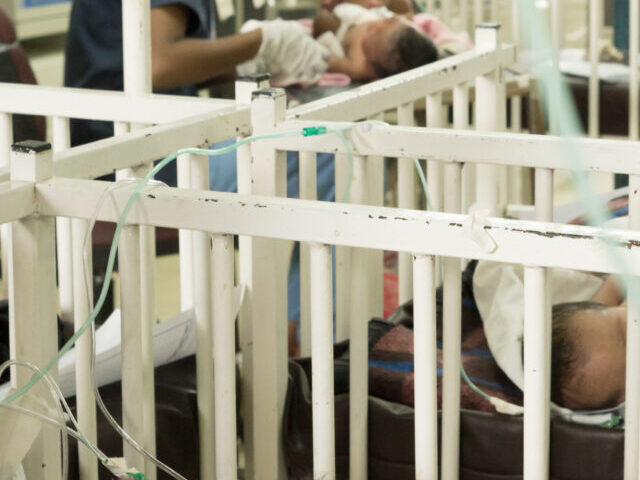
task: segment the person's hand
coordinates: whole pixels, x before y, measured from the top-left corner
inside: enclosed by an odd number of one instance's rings
[[[266,68],[271,75],[286,74],[301,82],[313,83],[317,80],[319,75],[327,71],[330,54],[328,50],[318,42],[313,39],[307,29],[296,21],[286,21],[278,19],[275,20],[258,22],[250,21],[246,23],[242,30],[247,31],[251,30],[257,26],[262,29],[262,42],[255,60]]]

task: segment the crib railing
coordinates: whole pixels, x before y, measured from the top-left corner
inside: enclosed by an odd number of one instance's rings
[[[548,471],[548,377],[549,308],[544,267],[558,267],[614,273],[619,271],[602,249],[603,233],[593,228],[487,218],[481,226],[496,247],[474,240],[472,216],[360,205],[321,203],[266,196],[248,196],[155,186],[146,188],[127,221],[128,226],[153,225],[212,233],[215,270],[212,290],[205,293],[215,306],[213,327],[216,346],[216,413],[229,417],[235,402],[231,388],[235,365],[228,347],[233,344],[233,321],[229,288],[233,271],[230,235],[251,236],[255,246],[274,253],[275,239],[308,242],[312,257],[310,282],[314,332],[312,336],[314,415],[314,476],[334,478],[332,369],[331,365],[332,325],[330,244],[360,249],[380,249],[411,252],[414,257],[414,308],[416,335],[416,478],[437,478],[437,463],[435,303],[435,264],[437,256],[454,259],[471,258],[525,264],[526,316],[525,349],[525,475],[529,478],[546,478]],[[0,222],[12,222],[12,286],[12,296],[16,318],[33,318],[29,342],[24,341],[24,334],[17,337],[31,360],[47,354],[35,335],[54,325],[55,279],[53,217],[89,220],[110,184],[91,180],[51,178],[53,167],[50,152],[34,150],[13,151],[12,183],[2,185]],[[489,156],[494,164],[532,165],[545,171],[561,157],[560,140],[554,138],[463,132],[461,142],[432,142],[460,133],[374,125],[371,130],[354,128],[350,137],[355,155],[364,159],[367,154],[396,155],[406,146],[420,159],[435,155],[426,145],[439,145],[438,158],[459,168],[461,162],[486,162]],[[632,186],[636,184],[639,173],[633,162],[639,152],[633,143],[579,140],[577,146],[590,154],[589,168],[631,173]],[[265,152],[302,148],[306,151],[346,151],[339,141],[326,137],[264,141],[254,147]],[[226,461],[227,469],[219,468],[219,478],[234,478],[236,468],[231,456],[235,448],[235,423],[216,422],[216,457]],[[640,259],[636,251],[640,236],[634,231],[611,232],[613,248],[634,275],[640,274]],[[637,442],[637,400],[635,372],[627,372],[627,442]],[[116,188],[98,215],[99,221],[116,221],[130,193]],[[365,264],[356,262],[352,270],[354,284],[360,284],[366,296]],[[260,286],[267,286],[274,271],[254,264],[252,272],[265,280]],[[615,150],[619,162],[613,166],[596,154]],[[255,104],[278,101],[271,91],[256,97]],[[289,131],[307,123],[284,122],[277,128]],[[352,324],[352,338],[366,329],[366,324]],[[630,330],[628,351],[633,355],[636,338]],[[638,214],[636,197],[632,193],[631,218]],[[545,198],[538,190],[537,207],[542,211]],[[512,147],[517,146],[523,154],[514,159]],[[255,478],[267,478],[261,470],[254,471]],[[129,298],[139,310],[140,298]],[[363,352],[351,351],[352,362],[355,358]],[[447,304],[460,299],[450,294]],[[217,357],[227,347],[225,359]],[[445,286],[450,274],[445,268]],[[504,141],[503,149],[493,148]],[[363,183],[356,175],[354,183]]]

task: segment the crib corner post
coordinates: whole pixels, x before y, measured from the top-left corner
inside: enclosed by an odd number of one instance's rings
[[[30,362],[43,368],[57,353],[57,322],[56,315],[57,303],[55,247],[55,218],[35,215],[15,222],[10,226],[9,259],[10,337],[11,358]],[[37,141],[25,141],[13,145],[10,162],[11,179],[30,182],[40,182],[51,178],[53,171],[53,158],[50,144]],[[27,478],[37,480],[60,479],[61,467],[59,431],[44,428],[23,462]],[[12,386],[16,388],[25,385],[31,377],[31,371],[14,367],[11,372]],[[45,392],[41,383],[31,391],[41,396]],[[53,367],[49,373],[56,379],[57,367]]]
[[[503,69],[499,56],[496,69],[487,74],[476,77],[475,115],[476,130],[489,132],[504,131],[506,122],[506,91],[503,79]],[[476,207],[481,210],[489,210],[491,215],[500,214],[506,199],[505,167],[478,164],[476,168],[476,190],[477,194]],[[499,23],[484,23],[476,26],[475,37],[477,52],[498,54],[501,49],[501,27]]]
[[[247,463],[247,478],[258,478],[268,480],[287,478],[282,443],[280,436],[286,391],[287,347],[287,303],[286,290],[288,249],[280,242],[265,238],[252,238],[250,244],[246,282],[248,302],[241,341],[243,357],[243,370],[242,382],[244,405],[245,444]],[[273,197],[286,195],[286,159],[285,154],[260,142],[251,144],[252,162],[250,166],[250,194]],[[285,119],[286,97],[283,89],[264,89],[252,93],[251,120],[254,136],[273,132],[277,124]],[[246,208],[260,208],[254,205]]]

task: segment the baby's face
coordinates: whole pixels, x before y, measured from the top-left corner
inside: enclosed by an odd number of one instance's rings
[[[578,368],[575,375],[568,383],[563,392],[565,406],[576,410],[581,409],[589,410],[616,406],[624,401],[625,394],[626,346],[626,306],[607,308],[603,310],[587,310],[575,314],[571,320],[570,331],[574,332],[573,337],[576,347]]]
[[[389,54],[393,45],[394,35],[402,29],[407,28],[407,24],[405,20],[398,17],[394,17],[388,19],[367,23],[362,39],[362,46],[366,59],[373,65],[380,65],[387,69],[391,68]]]

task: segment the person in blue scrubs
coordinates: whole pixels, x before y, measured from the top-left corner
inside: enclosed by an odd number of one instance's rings
[[[263,29],[213,40],[213,0],[151,0],[151,37],[152,83],[154,92],[182,95],[197,95],[198,85],[213,79],[234,78],[236,65],[254,57],[264,50],[264,43],[269,41],[268,37],[282,32]],[[67,40],[65,66],[65,87],[123,91],[122,13],[121,0],[73,0]],[[221,191],[237,191],[235,155],[211,158],[211,189]],[[113,136],[113,126],[111,122],[71,120],[72,146]],[[318,159],[318,195],[321,200],[333,200],[333,156],[320,155]],[[298,320],[300,315],[299,272],[299,256],[296,250],[293,257],[289,283],[289,320]],[[289,153],[288,158],[288,197],[298,197],[298,177],[297,154]],[[176,184],[175,165],[164,169],[156,178],[172,185]]]

